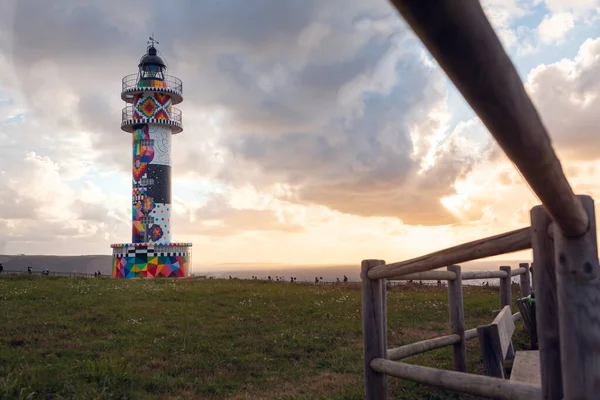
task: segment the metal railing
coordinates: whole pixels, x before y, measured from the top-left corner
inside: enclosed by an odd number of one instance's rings
[[[165,75],[163,81],[151,79],[138,79],[138,74],[131,74],[126,76],[122,80],[122,91],[134,88],[143,87],[161,87],[166,88],[177,91],[182,93],[182,82],[179,78],[169,75]],[[147,85],[143,84],[144,81],[149,82],[160,82],[163,86]],[[141,80],[142,84],[140,85]]]
[[[134,118],[134,110],[132,105],[128,105],[122,109],[122,122],[131,120],[140,119],[138,118]],[[182,113],[180,109],[171,106],[170,111],[169,120],[174,121],[180,124],[182,123]]]
[[[13,275],[21,275],[44,276],[55,276],[70,277],[74,278],[76,277],[87,278],[98,277],[94,273],[80,272],[51,271],[46,274],[40,270],[32,270],[30,274],[27,270],[4,270],[0,273],[0,277],[4,276],[7,277]],[[112,275],[108,274],[106,275],[99,275],[99,277],[109,277]]]

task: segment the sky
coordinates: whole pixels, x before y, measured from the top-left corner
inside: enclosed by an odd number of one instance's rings
[[[110,244],[131,241],[131,137],[120,129],[121,78],[136,71],[150,34],[155,34],[170,74],[183,80],[184,102],[178,106],[183,111],[184,131],[173,138],[173,241],[194,243],[193,265],[221,263],[357,264],[363,259],[375,258],[393,262],[529,225],[529,210],[539,202],[476,116],[387,0],[180,0],[176,1],[68,0],[4,0],[0,2],[0,254],[111,254]],[[483,0],[482,5],[512,59],[549,132],[564,169],[576,193],[600,198],[600,107],[600,0]],[[528,257],[531,252],[522,252],[503,259]]]

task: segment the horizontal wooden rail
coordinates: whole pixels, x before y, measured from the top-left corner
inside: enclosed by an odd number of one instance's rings
[[[474,241],[466,243],[442,250],[423,256],[409,260],[374,267],[369,270],[368,275],[369,279],[378,279],[404,275],[428,271],[450,265],[473,260],[514,252],[531,248],[531,230],[529,226],[521,229]]]
[[[497,271],[469,271],[462,273],[462,280],[488,279],[499,278],[507,278],[507,272],[499,270]]]
[[[469,340],[474,338],[478,336],[477,332],[477,328],[471,328],[473,329],[465,330],[465,340]]]
[[[409,344],[395,348],[387,350],[387,359],[394,360],[398,360],[422,353],[432,350],[450,346],[461,341],[460,335],[454,334],[445,336],[429,339]]]
[[[520,275],[525,273],[529,270],[525,267],[520,267],[513,270],[511,270],[511,277],[514,276]]]
[[[580,201],[573,192],[563,172],[561,164],[552,147],[550,138],[516,70],[477,0],[446,0],[424,1],[390,0],[396,7],[480,118],[509,158],[516,166],[561,230],[566,236],[577,237],[588,231],[589,218]]]
[[[541,387],[533,385],[502,379],[479,375],[420,366],[378,358],[370,361],[370,367],[377,372],[392,376],[463,393],[503,400],[532,400],[541,398]]]
[[[424,272],[410,274],[390,277],[389,280],[456,280],[457,277],[455,272],[451,271],[428,271]]]

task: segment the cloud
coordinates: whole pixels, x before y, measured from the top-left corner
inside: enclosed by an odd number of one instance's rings
[[[550,133],[554,143],[560,154],[570,160],[577,159],[581,160],[597,158],[600,139],[598,132],[600,121],[597,111],[600,106],[600,85],[597,78],[600,71],[600,38],[598,39],[587,39],[581,46],[576,56],[571,59],[564,59],[555,63],[547,65],[542,64],[532,70],[528,76],[526,85],[543,120]]]
[[[569,12],[559,12],[544,17],[537,29],[537,33],[540,41],[544,44],[552,44],[557,45],[563,42],[566,34],[574,28],[575,24],[574,16]]]
[[[37,240],[37,248],[69,249],[68,237],[88,249],[107,250],[108,241],[127,241],[129,234],[131,138],[119,129],[121,77],[135,71],[149,33],[155,31],[170,72],[184,81],[184,132],[173,139],[173,178],[177,186],[174,217],[175,238],[200,238],[214,253],[225,256],[242,243],[246,249],[271,249],[275,240],[285,249],[313,243],[319,235],[331,237],[358,224],[362,227],[344,237],[362,242],[382,229],[393,238],[385,242],[396,249],[394,240],[439,236],[438,242],[450,245],[447,227],[461,225],[472,238],[479,222],[504,227],[522,220],[486,196],[510,192],[515,176],[491,171],[506,160],[478,120],[454,121],[447,94],[448,80],[387,1],[338,0],[201,2],[186,0],[175,5],[156,0],[121,2],[60,0],[42,6],[38,1],[22,0],[0,6],[0,176],[0,225],[5,228],[0,240],[11,244]],[[595,45],[588,45],[575,59],[538,67],[528,78],[530,89],[562,152],[586,152],[593,159],[595,94]],[[569,8],[548,0],[549,15],[538,39],[535,28],[525,24],[542,9],[540,2],[489,0],[483,6],[506,47],[518,56],[536,51],[537,40],[550,40],[549,27],[572,13],[574,25],[583,18],[581,1]],[[503,191],[483,182],[497,176]],[[314,253],[333,245],[324,239],[324,244],[313,245]],[[406,243],[403,252],[417,248]]]

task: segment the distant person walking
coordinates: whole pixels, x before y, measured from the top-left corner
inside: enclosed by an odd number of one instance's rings
[[[345,283],[349,282],[348,281],[348,277],[345,275],[344,274],[343,281]]]
[[[27,267],[28,273],[28,274],[32,274],[32,270],[31,266],[29,266]]]
[[[315,283],[319,283],[319,281],[318,277],[315,277]]]
[[[4,268],[2,263],[0,263],[0,274],[3,272]]]

